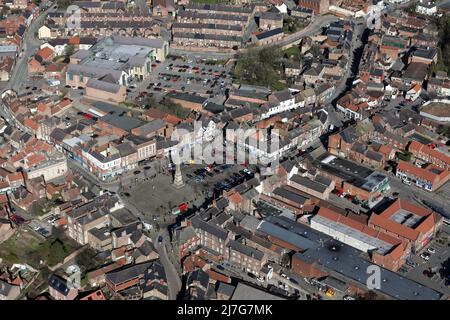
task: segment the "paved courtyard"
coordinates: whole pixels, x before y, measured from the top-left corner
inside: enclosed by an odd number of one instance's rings
[[[125,203],[132,206],[145,215],[148,220],[154,220],[162,216],[171,216],[171,208],[187,202],[190,207],[194,205],[199,206],[204,202],[204,198],[199,190],[200,186],[189,183],[185,181],[185,186],[180,189],[174,188],[172,184],[173,179],[172,175],[158,174],[153,179],[152,177],[144,178],[144,182],[132,183],[123,187],[122,192],[122,198]]]

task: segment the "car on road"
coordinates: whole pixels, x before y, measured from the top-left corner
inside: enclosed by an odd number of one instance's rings
[[[436,253],[436,250],[434,248],[430,247],[427,249],[428,252],[432,254]]]
[[[160,235],[158,238],[158,243],[162,243],[163,239],[162,235],[161,237]]]
[[[430,254],[427,252],[425,252],[421,254],[420,257],[426,261],[429,261],[430,259]]]

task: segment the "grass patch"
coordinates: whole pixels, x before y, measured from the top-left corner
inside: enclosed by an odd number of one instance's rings
[[[124,106],[128,108],[133,108],[137,107],[137,104],[131,101],[122,101],[124,102],[120,102],[119,104]]]
[[[284,57],[284,58],[294,62],[301,62],[303,58],[303,54],[301,52],[299,47],[297,46],[293,46],[283,51]]]
[[[275,82],[271,84],[271,88],[274,90],[279,91],[286,89],[286,85],[283,83],[279,81]]]
[[[228,62],[225,60],[217,60],[209,59],[204,61],[204,63],[207,65],[224,65]]]
[[[52,266],[60,262],[71,253],[76,250],[78,246],[74,241],[70,239],[61,231],[50,237],[44,240],[39,237],[30,230],[25,229],[21,229],[9,239],[1,244],[0,245],[0,256],[3,258],[4,262],[11,264],[21,262],[25,262],[37,269],[44,267],[40,263],[41,259],[45,265]]]

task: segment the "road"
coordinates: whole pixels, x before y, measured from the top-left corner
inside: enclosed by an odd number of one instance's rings
[[[160,260],[164,268],[166,275],[169,293],[169,300],[177,300],[177,295],[180,291],[182,285],[181,280],[175,267],[170,260],[168,256],[166,247],[165,243],[166,239],[161,231],[154,238],[153,243],[157,251],[160,256]],[[159,242],[158,239],[162,235],[162,242]]]
[[[283,47],[287,47],[294,44],[298,43],[302,38],[315,35],[322,32],[322,28],[326,26],[335,21],[339,21],[338,17],[331,15],[323,15],[325,16],[320,16],[314,19],[315,20],[306,27],[298,32],[286,36],[282,39],[274,44],[270,44],[270,46],[274,45],[278,45]]]
[[[39,17],[35,19],[27,29],[23,43],[23,52],[21,56],[17,59],[16,64],[12,73],[7,89],[14,89],[17,93],[20,88],[22,83],[27,79],[27,63],[30,57],[36,53],[41,44],[41,42],[34,37],[48,13],[56,12],[56,8],[52,5],[51,7],[42,13]]]
[[[400,179],[394,176],[390,176],[389,179],[392,192],[399,192],[399,198],[409,199],[413,201],[422,206],[424,206],[421,200],[425,200],[432,203],[437,206],[446,208],[450,207],[450,200],[447,195],[441,194],[439,189],[437,192],[430,192],[420,188],[413,185],[409,186],[403,183],[402,183]],[[446,188],[444,186],[440,188]]]
[[[347,82],[351,80],[351,78],[355,76],[359,69],[360,60],[356,61],[354,54],[356,50],[363,50],[365,45],[360,40],[365,29],[365,24],[356,24],[349,52],[349,57],[346,71],[344,76],[340,80],[335,89],[332,95],[324,104],[326,105],[338,99],[341,95],[347,91]],[[358,65],[353,65],[357,63]]]

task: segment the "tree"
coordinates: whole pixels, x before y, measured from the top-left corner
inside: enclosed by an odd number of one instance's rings
[[[261,49],[257,48],[250,49],[239,57],[235,70],[235,75],[242,83],[270,87],[274,87],[279,82],[282,69],[282,65],[281,61],[282,57],[282,53],[279,47],[275,46]]]
[[[68,45],[65,50],[65,53],[66,57],[70,57],[74,52],[74,45]]]
[[[290,263],[291,259],[289,255],[289,254],[286,253],[282,255],[281,260],[281,265],[286,268],[289,268],[290,267]]]

